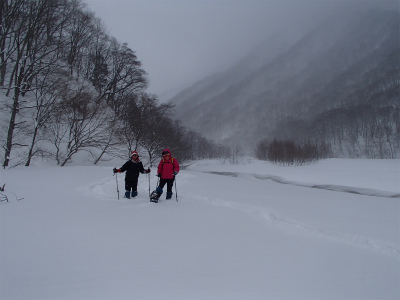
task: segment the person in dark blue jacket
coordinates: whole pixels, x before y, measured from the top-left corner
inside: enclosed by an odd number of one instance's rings
[[[125,198],[129,199],[138,195],[137,189],[139,173],[150,173],[150,169],[145,170],[142,163],[139,159],[138,151],[131,151],[131,159],[129,160],[119,169],[114,168],[112,172],[117,173],[126,172],[125,179]]]

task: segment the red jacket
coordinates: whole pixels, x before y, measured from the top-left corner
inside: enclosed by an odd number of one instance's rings
[[[164,179],[171,179],[175,176],[174,172],[178,173],[180,169],[178,161],[170,155],[168,156],[164,156],[161,160],[158,166],[158,170],[157,174],[161,174],[161,178]],[[171,154],[170,149],[166,149],[162,152],[167,152]]]

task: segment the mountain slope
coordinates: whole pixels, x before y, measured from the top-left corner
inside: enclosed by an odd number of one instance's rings
[[[320,114],[334,108],[352,105],[354,99],[345,97],[355,94],[372,83],[376,86],[387,85],[388,81],[395,81],[381,98],[389,104],[398,103],[398,98],[391,96],[398,88],[398,64],[394,63],[399,50],[399,12],[374,10],[356,14],[347,14],[325,21],[293,45],[287,45],[286,51],[281,51],[260,63],[259,67],[243,71],[235,66],[227,72],[208,78],[206,84],[202,82],[172,98],[171,102],[176,104],[176,115],[187,126],[200,132],[206,136],[215,140],[235,144],[245,144],[253,147],[261,138],[279,136],[278,126],[286,119],[301,118],[311,122]],[[358,104],[372,103],[371,97],[358,100]],[[342,96],[334,98],[334,94]],[[244,59],[241,64],[247,64]]]

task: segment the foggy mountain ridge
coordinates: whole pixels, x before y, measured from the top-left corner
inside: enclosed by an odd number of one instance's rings
[[[399,11],[379,11],[375,10],[356,15],[345,14],[338,18],[325,21],[302,37],[294,44],[283,46],[281,41],[274,42],[270,40],[261,49],[261,53],[254,52],[250,58],[246,57],[226,72],[214,75],[181,92],[169,101],[175,105],[176,117],[182,121],[184,125],[201,133],[208,138],[221,142],[232,144],[248,144],[253,146],[263,138],[282,137],[280,130],[284,125],[285,120],[301,120],[312,123],[328,110],[367,104],[377,106],[373,99],[379,99],[379,105],[393,104],[398,107],[399,102],[399,84],[397,79],[399,75],[398,61],[399,55]],[[376,95],[376,86],[387,86],[385,94]],[[261,56],[263,63],[253,66],[250,59],[258,60]],[[266,50],[265,46],[270,46],[269,55],[265,55]],[[359,95],[370,89],[374,90],[363,96]],[[290,135],[284,127],[282,131]],[[307,135],[303,131],[300,136]]]
[[[274,35],[259,45],[241,60],[226,71],[210,75],[180,92],[171,99],[174,99],[174,104],[180,104],[189,106],[198,104],[203,101],[207,100],[212,96],[222,93],[232,85],[240,82],[250,74],[259,69],[261,65],[274,60],[279,54],[287,50],[290,46],[288,40],[283,37]],[[190,100],[193,98],[194,101]]]

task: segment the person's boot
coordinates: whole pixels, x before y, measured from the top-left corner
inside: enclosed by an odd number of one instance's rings
[[[173,194],[172,192],[167,192],[166,197],[167,200],[171,199]]]
[[[131,192],[129,191],[125,191],[125,196],[124,197],[128,199],[130,199],[130,196]]]
[[[131,195],[132,197],[133,198],[137,196],[138,194],[138,192],[136,191],[132,191]]]
[[[163,191],[163,189],[159,187],[157,187],[156,191],[158,195],[158,198],[162,195]]]

